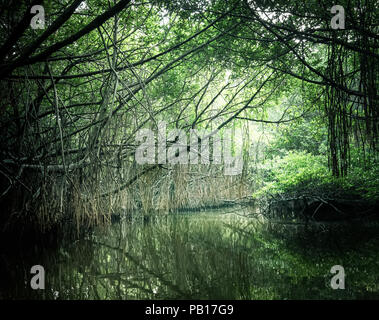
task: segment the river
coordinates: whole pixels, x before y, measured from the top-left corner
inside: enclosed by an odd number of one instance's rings
[[[6,299],[299,299],[379,299],[379,242],[377,225],[364,226],[364,233],[355,224],[332,229],[323,226],[313,231],[304,231],[301,225],[274,224],[250,218],[242,217],[239,209],[229,208],[195,213],[189,212],[153,217],[148,222],[138,218],[123,219],[105,228],[97,228],[79,240],[62,241],[58,247],[49,249],[42,246],[8,255],[0,254],[1,272],[0,299]],[[43,266],[45,273],[45,290],[32,290],[30,283],[33,276],[29,271],[34,264]],[[345,289],[331,289],[332,265],[342,265],[345,273]]]

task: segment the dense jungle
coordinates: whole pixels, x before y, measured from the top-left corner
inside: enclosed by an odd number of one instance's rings
[[[0,299],[276,299],[379,299],[379,102],[378,88],[379,50],[379,3],[374,0],[229,0],[21,0],[0,0],[0,275]],[[31,286],[31,267],[41,265],[46,273],[44,282],[38,290]],[[339,280],[333,285],[334,274]]]

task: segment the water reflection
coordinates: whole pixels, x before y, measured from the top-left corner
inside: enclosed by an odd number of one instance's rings
[[[302,238],[303,246],[295,243],[296,230],[283,229],[223,212],[209,212],[198,214],[183,214],[151,219],[148,223],[141,221],[131,221],[123,219],[105,230],[97,230],[84,239],[71,243],[63,243],[59,249],[49,252],[42,248],[10,258],[2,256],[2,272],[8,274],[0,289],[0,298],[21,299],[334,299],[379,298],[378,273],[379,268],[378,237],[372,236],[357,247],[329,248],[322,244],[311,250],[306,242],[311,240]],[[30,267],[35,264],[44,265],[46,272],[46,290],[35,291],[30,288]],[[330,267],[336,264],[344,265],[347,276],[345,290],[333,290],[330,286]]]

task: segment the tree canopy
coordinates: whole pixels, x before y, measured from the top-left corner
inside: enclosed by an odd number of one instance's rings
[[[0,5],[0,42],[1,124],[0,146],[1,202],[18,213],[28,208],[45,212],[48,206],[41,208],[42,201],[57,195],[56,210],[62,211],[68,200],[112,203],[121,191],[132,190],[136,182],[151,179],[159,184],[159,178],[170,173],[165,166],[159,165],[136,167],[134,156],[136,149],[136,133],[142,128],[158,130],[160,121],[166,121],[169,129],[223,130],[227,128],[243,128],[246,134],[257,131],[270,140],[265,145],[265,157],[286,156],[288,151],[304,151],[324,159],[334,177],[346,177],[361,162],[363,166],[378,160],[378,37],[378,17],[377,2],[366,0],[341,0],[338,4],[344,8],[344,29],[334,29],[331,25],[333,1],[325,0],[300,1],[240,0],[227,1],[211,0],[159,0],[143,1],[68,0],[30,1],[2,1]],[[45,28],[33,29],[29,24],[34,15],[30,8],[42,4],[45,14]],[[249,154],[245,160],[251,163],[254,155]],[[23,200],[15,204],[13,200],[18,196]]]

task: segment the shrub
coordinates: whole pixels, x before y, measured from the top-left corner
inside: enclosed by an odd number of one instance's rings
[[[327,162],[324,156],[311,154],[303,151],[292,151],[282,158],[278,157],[266,162],[263,169],[265,172],[264,176],[263,187],[252,195],[256,198],[286,194],[287,196],[312,195],[328,195],[328,197],[335,197],[349,199],[360,199],[374,203],[379,200],[379,167],[374,161],[368,166],[356,161],[346,177],[334,178],[328,168]]]

